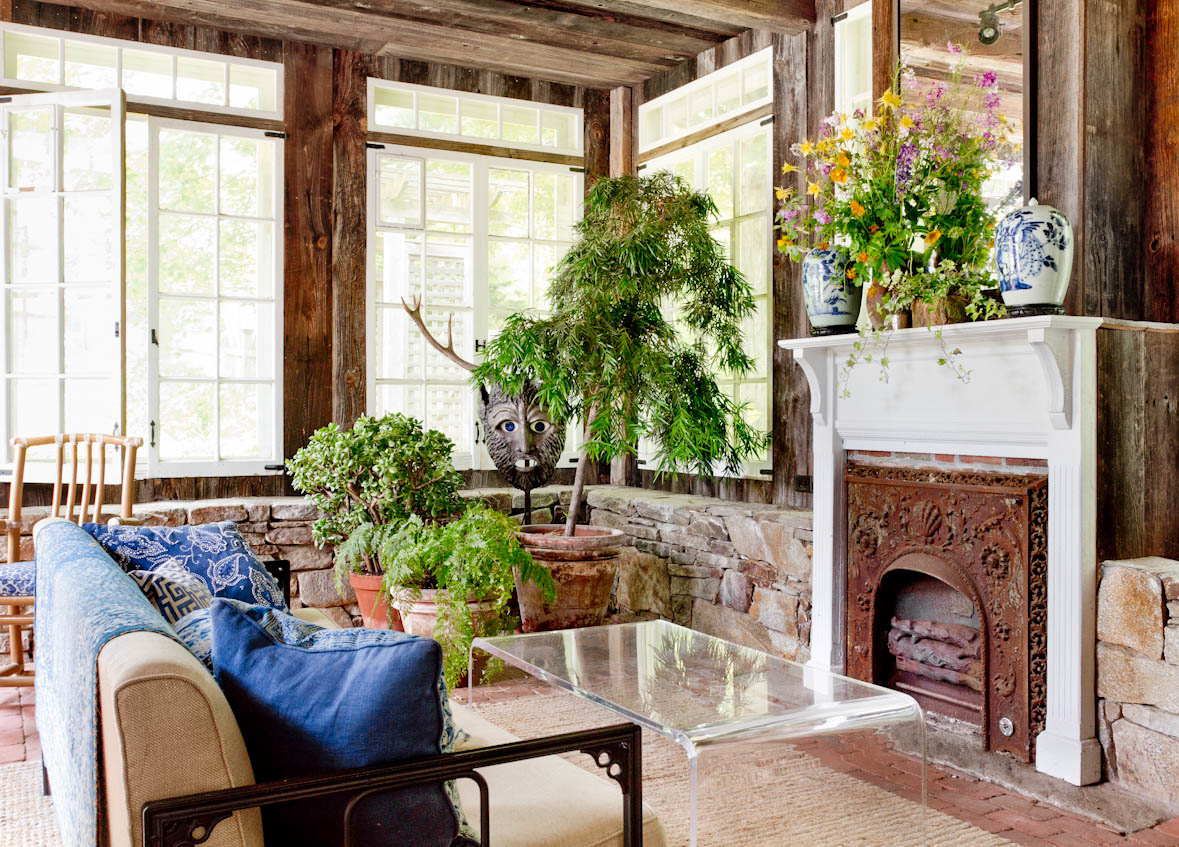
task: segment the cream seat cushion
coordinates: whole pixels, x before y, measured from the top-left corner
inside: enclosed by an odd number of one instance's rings
[[[551,756],[478,769],[489,786],[491,842],[496,847],[622,847],[622,802],[620,788],[612,781],[600,778],[557,756]],[[452,699],[451,704],[456,724],[471,736],[458,749],[470,749],[520,740]],[[478,832],[479,818],[479,790],[471,780],[458,780],[459,794],[469,822]],[[644,806],[644,847],[666,847],[666,839],[661,822]]]

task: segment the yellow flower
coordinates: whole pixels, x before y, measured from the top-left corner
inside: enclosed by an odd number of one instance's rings
[[[924,240],[927,247],[932,247],[940,239],[942,234],[940,229],[935,228],[927,233]]]
[[[793,194],[792,190],[780,187],[775,190],[776,199],[780,201],[785,201]]]
[[[906,114],[901,117],[900,122],[900,126],[903,128],[910,129],[914,127],[914,122],[911,116]]]
[[[813,182],[808,182],[807,191],[808,195],[817,195],[821,193],[821,189],[819,185]]]
[[[874,131],[877,127],[877,121],[873,118],[869,118],[863,122],[862,127],[867,131]]]
[[[832,170],[830,174],[832,181],[838,184],[842,184],[846,182],[849,177],[844,169],[837,167]]]
[[[850,202],[850,209],[853,215],[857,217],[861,217],[865,214],[866,210],[860,203],[853,199]]]
[[[777,240],[777,246],[780,251],[785,249],[794,243],[784,235]]]
[[[821,250],[825,250],[829,249],[830,245],[828,241],[824,241],[817,244],[817,248]]]
[[[901,100],[898,94],[890,88],[882,96],[879,101],[884,109],[897,109],[901,104]]]
[[[783,174],[787,174],[797,172],[798,168],[790,163],[784,163],[781,170]]]
[[[842,126],[847,123],[848,117],[846,114],[840,113],[839,116],[839,125]]]
[[[840,150],[836,158],[837,164],[844,168],[849,167],[851,163],[850,159],[845,151]]]
[[[850,129],[844,129],[841,134],[841,138],[846,141],[854,138],[854,132]]]
[[[804,155],[811,155],[815,150],[815,148],[811,141],[805,139],[800,145],[799,150]]]

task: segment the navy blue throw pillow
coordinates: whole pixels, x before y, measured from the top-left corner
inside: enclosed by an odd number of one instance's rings
[[[214,674],[235,715],[259,782],[386,764],[446,751],[449,734],[445,688],[441,684],[442,653],[437,641],[389,631],[315,629],[284,613],[227,600],[215,600],[211,608]],[[447,847],[467,844],[470,831],[455,805],[452,785],[425,785],[374,795],[359,803],[352,817],[356,847]],[[267,844],[342,845],[346,796],[272,806],[262,811]]]
[[[199,576],[206,584],[213,597],[222,597],[286,610],[281,588],[247,544],[231,520],[203,525],[174,527],[83,524],[85,528],[125,571],[154,571],[165,565],[178,565]]]

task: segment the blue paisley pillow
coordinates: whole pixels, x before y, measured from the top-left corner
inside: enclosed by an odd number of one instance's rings
[[[283,609],[287,609],[280,587],[248,546],[231,520],[197,526],[166,527],[112,526],[88,523],[83,526],[125,571],[143,570],[154,571],[167,564],[179,565],[203,579],[212,596]]]

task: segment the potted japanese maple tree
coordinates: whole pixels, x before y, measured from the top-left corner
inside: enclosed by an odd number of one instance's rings
[[[549,604],[531,585],[517,584],[525,630],[597,624],[603,621],[617,569],[622,533],[615,529],[578,524],[589,463],[635,453],[640,439],[654,445],[659,471],[692,471],[707,475],[734,469],[766,445],[766,436],[748,424],[742,407],[717,386],[717,372],[740,376],[754,367],[742,345],[741,324],[755,309],[751,287],[730,262],[709,229],[718,211],[712,199],[666,171],[647,177],[600,178],[589,191],[574,245],[557,266],[547,295],[553,311],[547,318],[524,312],[509,317],[502,332],[488,344],[472,377],[479,384],[498,384],[510,395],[535,385],[538,401],[555,420],[580,420],[584,431],[566,525],[523,526],[519,538],[536,561],[552,570],[557,587],[557,602]]]

